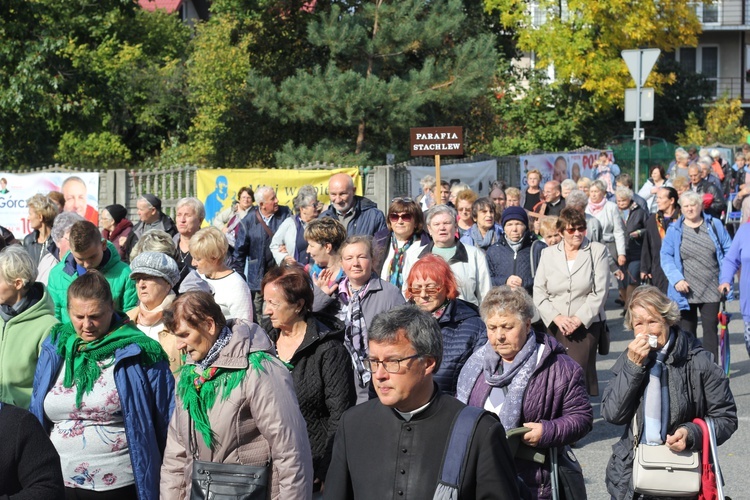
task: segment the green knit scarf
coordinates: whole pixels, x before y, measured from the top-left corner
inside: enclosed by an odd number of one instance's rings
[[[76,403],[77,409],[81,407],[83,395],[91,392],[95,383],[101,375],[102,370],[98,362],[113,357],[116,350],[120,349],[132,344],[137,344],[141,350],[141,361],[145,366],[150,366],[160,361],[168,361],[167,357],[159,343],[151,339],[131,324],[127,316],[117,317],[117,322],[111,326],[112,331],[101,338],[88,342],[83,341],[76,333],[72,324],[68,323],[55,325],[50,333],[52,342],[56,345],[58,354],[65,360],[65,371],[63,385],[66,389],[76,385]]]
[[[248,370],[244,369],[217,368],[211,378],[203,380],[200,388],[196,388],[195,380],[202,375],[196,372],[196,366],[192,364],[185,364],[181,367],[177,391],[177,395],[182,401],[183,408],[188,412],[195,425],[196,430],[201,434],[207,447],[211,450],[213,439],[213,434],[207,412],[213,408],[220,390],[222,401],[227,399],[231,393],[243,380]],[[262,364],[263,360],[272,361],[272,356],[262,351],[258,351],[249,354],[248,359],[251,371],[267,373]],[[208,372],[209,368],[202,373]]]

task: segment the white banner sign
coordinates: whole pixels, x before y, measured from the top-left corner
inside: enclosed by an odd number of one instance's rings
[[[10,230],[18,240],[32,231],[29,222],[26,201],[37,193],[46,194],[52,191],[61,191],[65,198],[65,210],[77,212],[88,220],[98,224],[98,211],[99,173],[56,173],[50,172],[30,174],[16,174],[0,172],[0,224]]]
[[[490,160],[473,163],[468,163],[441,165],[441,180],[446,180],[452,184],[464,183],[468,184],[473,190],[481,196],[489,196],[490,184],[497,179],[497,164],[496,160]],[[410,193],[414,196],[423,193],[419,182],[421,178],[427,175],[435,176],[435,166],[409,166],[411,177]]]
[[[596,167],[595,163],[602,151],[597,150],[584,153],[551,153],[539,155],[520,156],[520,176],[522,185],[520,187],[523,191],[527,186],[526,176],[529,170],[538,169],[542,175],[542,185],[549,180],[556,180],[560,182],[569,178],[576,181],[581,177],[594,178],[593,171]],[[606,150],[610,158],[614,163],[614,157],[611,150]]]

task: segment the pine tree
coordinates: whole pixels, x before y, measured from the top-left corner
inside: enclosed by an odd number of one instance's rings
[[[296,150],[299,161],[307,161],[306,153],[326,149],[333,158],[354,154],[361,160],[390,151],[404,155],[408,149],[408,128],[416,126],[461,125],[457,123],[441,123],[445,116],[468,108],[471,100],[484,92],[492,80],[498,58],[492,35],[472,33],[461,0],[371,0],[348,2],[333,2],[330,9],[322,13],[308,26],[308,42],[328,53],[328,62],[308,70],[301,70],[277,84],[270,77],[251,72],[248,87],[254,91],[253,103],[262,114],[300,132],[296,136],[307,138],[300,144],[288,143],[284,148],[284,158],[293,157]]]

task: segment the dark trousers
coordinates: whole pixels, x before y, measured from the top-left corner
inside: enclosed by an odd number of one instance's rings
[[[121,488],[107,491],[95,491],[77,488],[65,488],[66,500],[137,500],[138,498],[135,484]]]
[[[718,314],[720,306],[720,302],[706,303],[690,304],[690,310],[680,310],[681,316],[680,327],[685,331],[690,332],[697,338],[698,310],[700,310],[701,321],[703,332],[702,343],[704,348],[714,355],[715,360],[718,359]]]

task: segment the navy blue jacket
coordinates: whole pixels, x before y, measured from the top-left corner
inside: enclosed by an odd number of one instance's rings
[[[275,262],[270,251],[270,237],[258,220],[259,207],[253,207],[241,221],[236,239],[234,254],[234,261],[232,267],[235,271],[243,275],[245,270],[245,264],[247,260],[247,273],[246,278],[250,290],[258,292],[261,288],[261,282],[264,275],[271,263]],[[288,207],[281,205],[268,224],[272,234],[276,232],[283,221],[292,214]]]
[[[522,285],[530,295],[532,295],[534,280],[535,269],[532,269],[532,245],[534,239],[528,230],[523,237],[521,247],[517,253],[511,248],[504,236],[496,243],[487,248],[486,255],[488,266],[493,287],[505,285],[508,278],[513,275],[518,276],[522,279]],[[540,260],[541,252],[545,245],[533,245],[534,254],[533,263],[537,266]]]
[[[474,305],[459,298],[451,301],[438,322],[443,336],[443,356],[440,368],[434,375],[434,379],[441,391],[452,396],[456,395],[456,387],[460,371],[470,356],[487,342],[486,326],[480,317],[478,308]]]
[[[123,413],[125,431],[139,500],[155,500],[159,498],[160,471],[167,437],[169,421],[174,407],[174,379],[166,360],[147,367],[140,363],[140,348],[136,343],[115,351],[114,378]],[[55,383],[65,361],[57,352],[57,348],[48,337],[42,344],[34,379],[32,397],[29,411],[35,415],[49,435],[53,424],[44,416],[44,399]]]
[[[382,212],[378,209],[376,204],[367,198],[355,195],[354,209],[355,211],[353,218],[348,224],[347,231],[347,236],[362,235],[374,236],[379,231],[387,229],[385,218]],[[329,217],[340,220],[335,210],[332,206],[320,214],[320,218]]]

